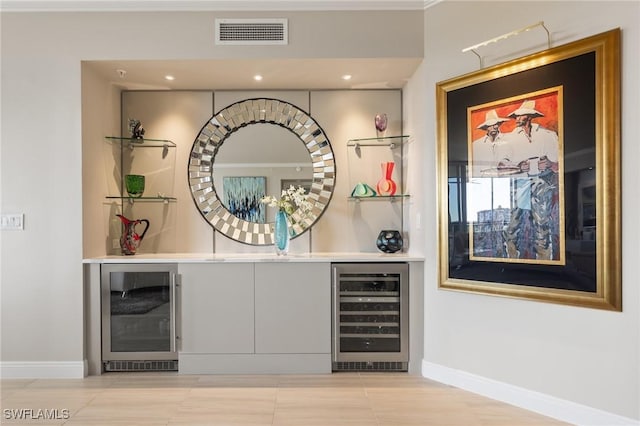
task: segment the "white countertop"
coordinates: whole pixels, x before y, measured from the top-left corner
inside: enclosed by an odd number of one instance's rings
[[[234,262],[238,263],[247,262],[399,262],[424,261],[424,257],[411,255],[404,253],[385,254],[381,253],[304,253],[279,256],[275,254],[259,253],[161,253],[157,254],[138,254],[129,256],[115,255],[87,258],[83,259],[83,263],[207,263]]]

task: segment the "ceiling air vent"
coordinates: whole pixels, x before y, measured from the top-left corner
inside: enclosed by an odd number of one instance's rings
[[[223,45],[288,45],[288,39],[287,19],[215,19],[216,33],[216,44]]]

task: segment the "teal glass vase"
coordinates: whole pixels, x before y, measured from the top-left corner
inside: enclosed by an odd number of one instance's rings
[[[287,255],[289,248],[290,237],[288,219],[287,214],[282,210],[278,210],[275,216],[274,239],[274,243],[277,255]]]

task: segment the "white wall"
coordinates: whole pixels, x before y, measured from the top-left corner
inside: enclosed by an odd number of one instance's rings
[[[435,259],[436,251],[429,253],[424,250],[431,247],[435,248],[430,242],[436,238],[435,229],[435,218],[428,216],[432,210],[425,210],[425,202],[433,203],[432,194],[435,194],[435,175],[432,168],[424,165],[432,160],[432,152],[430,148],[434,143],[433,136],[426,133],[426,110],[430,99],[426,95],[425,61],[423,61],[413,76],[403,89],[403,129],[404,133],[411,136],[406,148],[406,153],[409,169],[406,181],[407,191],[411,196],[409,207],[405,212],[404,225],[410,229],[410,250],[416,255],[425,255]]]
[[[110,169],[106,163],[102,161],[103,167],[94,159],[104,159],[106,152],[105,135],[112,135],[119,134],[120,124],[120,93],[122,88],[108,83],[89,64],[85,63],[82,66],[82,164],[82,180],[83,188],[94,188],[94,190],[84,192],[83,205],[83,229],[94,232],[83,232],[83,256],[88,257],[103,255],[112,244],[103,237],[108,234],[108,223],[105,219],[105,199],[108,177]],[[118,188],[112,188],[113,193]]]
[[[498,382],[635,419],[640,419],[640,292],[636,265],[640,264],[639,235],[636,216],[640,208],[640,189],[637,176],[637,166],[640,156],[636,125],[640,113],[639,92],[640,2],[521,2],[445,1],[427,9],[425,13],[425,64],[408,87],[421,87],[420,80],[425,80],[426,106],[413,112],[424,117],[424,185],[426,197],[423,223],[429,234],[436,235],[436,193],[434,189],[436,171],[435,148],[436,132],[435,83],[478,69],[478,59],[471,53],[460,53],[463,48],[542,20],[550,31],[554,47],[620,26],[622,30],[622,178],[623,312],[612,312],[440,290],[437,289],[436,237],[425,240],[425,374],[438,374]],[[487,58],[488,66],[546,47],[545,30],[539,29],[480,50]]]

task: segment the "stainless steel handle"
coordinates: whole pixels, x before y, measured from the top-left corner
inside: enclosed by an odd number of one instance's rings
[[[397,303],[401,301],[400,297],[368,297],[346,296],[341,296],[340,299],[342,302],[357,303],[374,303],[378,302],[393,303]]]
[[[333,361],[336,362],[338,361],[338,355],[340,351],[339,330],[339,318],[340,320],[339,312],[340,308],[338,304],[339,294],[339,286],[337,269],[333,266],[332,289],[332,307],[333,331],[332,335],[333,339],[332,346],[332,353]]]
[[[170,311],[171,319],[170,342],[170,352],[176,352],[177,334],[177,327],[176,296],[176,274],[172,272],[171,277],[171,307]]]

